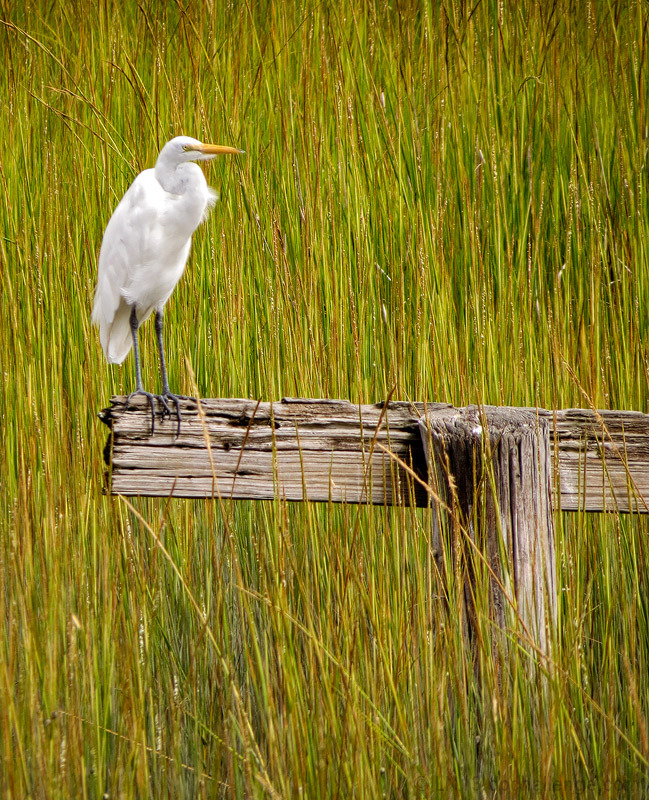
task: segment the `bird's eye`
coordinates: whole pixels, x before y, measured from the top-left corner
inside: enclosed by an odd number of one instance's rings
[[[190,149],[191,148],[187,145],[183,145],[182,147],[183,151],[189,151]]]

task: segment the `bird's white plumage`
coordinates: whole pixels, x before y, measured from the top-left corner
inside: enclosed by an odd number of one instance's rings
[[[115,210],[105,230],[100,252],[92,321],[99,326],[100,340],[108,362],[122,363],[132,346],[132,335],[129,321],[132,307],[136,308],[138,323],[143,322],[153,311],[162,309],[183,273],[191,247],[191,236],[218,196],[208,186],[201,168],[192,160],[206,160],[215,156],[202,154],[194,148],[203,147],[199,141],[188,137],[176,137],[163,148],[154,169],[147,169],[138,175]]]

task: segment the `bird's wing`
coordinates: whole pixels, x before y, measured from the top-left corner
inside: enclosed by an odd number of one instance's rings
[[[151,169],[139,174],[125,194],[108,222],[101,245],[98,267],[98,278],[91,321],[99,326],[101,343],[109,361],[120,363],[126,356],[130,347],[130,328],[128,324],[129,309],[126,297],[134,276],[146,261],[151,240],[159,237],[160,215],[160,203],[159,188]],[[143,318],[152,310],[147,308],[147,313],[137,314]]]

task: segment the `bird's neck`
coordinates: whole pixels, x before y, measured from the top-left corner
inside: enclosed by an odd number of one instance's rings
[[[190,163],[171,164],[160,158],[159,157],[155,167],[155,176],[158,181],[164,190],[172,194],[181,195],[185,193],[191,183],[192,171]]]

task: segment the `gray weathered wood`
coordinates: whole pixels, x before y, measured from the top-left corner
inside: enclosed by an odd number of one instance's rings
[[[111,490],[113,494],[192,497],[268,499],[277,496],[292,500],[312,499],[316,501],[425,504],[427,496],[421,485],[413,486],[407,472],[381,446],[405,458],[410,466],[416,459],[425,479],[423,451],[417,430],[418,412],[403,404],[388,411],[381,406],[355,406],[345,401],[300,400],[265,403],[239,399],[201,400],[203,415],[197,413],[195,404],[183,402],[181,432],[176,438],[176,419],[161,421],[156,414],[155,434],[151,436],[150,414],[145,399],[135,398],[132,409],[126,410],[122,398],[114,398],[114,405],[102,415],[112,429],[112,473]]]
[[[432,487],[440,501],[433,516],[433,544],[440,572],[445,576],[447,563],[459,567],[463,582],[465,618],[470,628],[476,630],[476,575],[483,571],[488,581],[491,615],[500,630],[506,629],[509,610],[515,610],[527,633],[543,652],[549,653],[552,628],[556,619],[555,557],[551,497],[551,472],[550,420],[530,410],[493,408],[481,409],[474,406],[463,409],[441,408],[430,411],[419,421]]]
[[[136,397],[127,411],[122,398],[116,397],[101,417],[112,429],[112,447],[109,458],[112,464],[112,494],[191,497],[225,497],[263,499],[279,496],[291,500],[367,502],[378,504],[411,503],[427,505],[429,494],[396,459],[404,461],[425,483],[427,471],[418,422],[424,411],[450,407],[446,404],[392,403],[361,406],[338,400],[296,399],[260,403],[245,399],[202,399],[203,416],[198,415],[195,403],[184,401],[180,436],[176,438],[176,420],[157,420],[153,437],[147,400]],[[613,510],[645,512],[649,511],[649,415],[635,412],[571,409],[553,412],[539,409],[534,412],[549,421],[553,464],[554,505],[557,509],[594,511]]]

